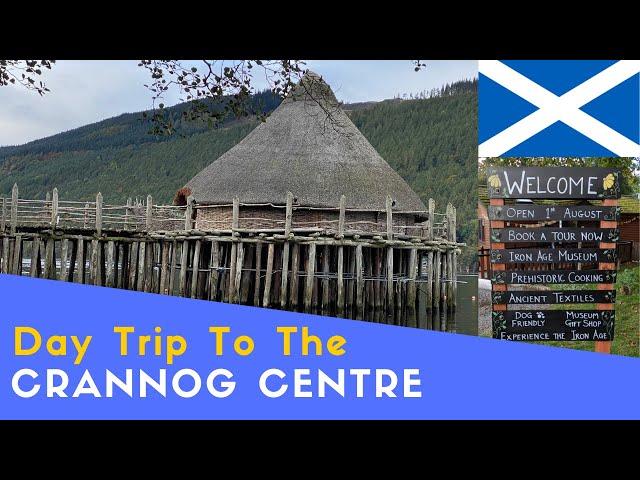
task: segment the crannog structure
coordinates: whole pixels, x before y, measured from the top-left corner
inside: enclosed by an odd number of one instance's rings
[[[238,144],[203,170],[177,192],[175,206],[155,205],[150,195],[145,202],[105,205],[99,193],[94,202],[62,202],[56,190],[46,201],[20,199],[16,185],[10,198],[1,198],[0,271],[129,289],[333,315],[426,328],[441,328],[432,312],[455,308],[457,253],[455,208],[449,203],[445,213],[437,213],[432,199],[426,207],[418,196],[380,156],[342,110],[329,86],[317,75],[309,72],[275,111]]]

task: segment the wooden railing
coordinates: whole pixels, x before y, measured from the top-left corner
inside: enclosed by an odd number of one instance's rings
[[[293,195],[289,193],[283,205],[270,205],[285,210],[281,219],[256,217],[255,204],[244,204],[235,199],[233,204],[198,206],[190,196],[185,206],[163,205],[154,204],[151,194],[143,201],[129,199],[125,205],[104,204],[102,193],[98,193],[94,201],[76,201],[60,200],[58,190],[54,188],[52,195],[43,200],[20,199],[17,185],[13,186],[11,197],[0,197],[0,232],[8,231],[15,234],[16,229],[41,229],[50,228],[62,230],[94,231],[100,234],[104,231],[117,232],[143,232],[182,231],[194,229],[198,210],[232,209],[232,218],[199,222],[206,226],[199,230],[247,233],[269,232],[289,234],[295,232],[313,233],[322,235],[380,237],[388,240],[414,238],[419,239],[456,241],[456,209],[449,203],[445,213],[435,212],[435,202],[430,198],[427,212],[393,212],[391,198],[387,197],[386,218],[383,223],[371,221],[349,219],[345,226],[346,200],[343,195],[339,206],[334,209],[339,213],[336,218],[305,221],[295,216],[296,208],[292,201]],[[421,223],[409,224],[394,224],[393,216],[408,213],[420,214],[428,220]],[[252,222],[269,226],[262,228],[240,228],[243,224]],[[252,212],[243,211],[243,207],[252,207]]]

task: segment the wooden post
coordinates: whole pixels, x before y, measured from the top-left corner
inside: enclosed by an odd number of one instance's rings
[[[59,280],[68,281],[68,269],[67,265],[68,257],[68,250],[69,242],[66,238],[61,241],[61,264],[59,276]],[[54,191],[54,201],[55,201],[57,194],[56,188]]]
[[[435,202],[431,197],[428,201],[428,218],[429,218],[428,222],[427,239],[432,241],[434,237],[433,227],[435,222]]]
[[[442,275],[441,266],[441,254],[440,250],[436,250],[434,256],[434,297],[433,299],[435,310],[438,311],[440,310],[441,295],[441,289],[442,285],[441,282],[441,273]]]
[[[235,276],[230,278],[230,283],[234,283],[233,294],[230,298],[230,303],[239,303],[240,298],[241,284],[242,274],[242,270],[244,263],[244,246],[242,242],[238,242],[237,247],[237,255],[235,272]]]
[[[417,250],[413,248],[409,251],[408,270],[409,268],[408,275],[409,281],[407,287],[407,304],[409,311],[415,311],[416,297],[417,290],[416,290],[417,262]],[[412,327],[417,327],[415,320],[415,315],[409,315],[408,320],[413,320],[410,325],[408,322],[407,326]]]
[[[255,274],[254,285],[253,306],[260,306],[260,295],[259,297],[261,282],[261,277],[262,255],[262,243],[260,242],[256,244],[255,257]]]
[[[187,203],[185,211],[185,225],[184,229],[187,230],[191,230],[193,227],[193,219],[192,221],[193,213],[194,200],[193,196],[189,195],[187,199]]]
[[[492,279],[491,283],[492,287],[492,293],[495,291],[508,291],[508,284],[496,284]],[[505,222],[501,220],[490,220],[490,228],[492,229],[505,228]],[[503,263],[501,264],[497,263],[491,265],[492,271],[505,271],[507,266]],[[492,304],[492,311],[507,311],[507,304]],[[490,206],[504,206],[504,199],[492,199],[490,201]],[[505,249],[505,243],[503,242],[495,243],[491,242],[490,247],[493,249]],[[492,336],[493,334],[493,325],[492,327]]]
[[[294,310],[298,307],[298,284],[299,274],[298,276],[299,269],[300,249],[300,245],[297,243],[293,243],[291,250],[291,270],[290,293],[290,308]]]
[[[127,200],[125,209],[124,230],[128,230],[129,219],[131,211],[132,200],[130,196]]]
[[[138,265],[137,267],[139,252],[139,242],[133,242],[131,245],[131,249],[129,265],[129,278],[128,285],[129,289],[133,290],[137,290],[137,285],[136,281],[137,277]]]
[[[59,200],[58,189],[54,187],[53,192],[51,210],[51,225],[52,229],[55,229],[57,225],[59,205]]]
[[[323,250],[323,256],[322,260],[323,268],[322,293],[322,301],[321,310],[323,314],[326,314],[329,308],[329,269],[329,265],[330,245],[324,245]]]
[[[99,191],[96,197],[96,231],[99,237],[102,233],[102,216],[103,200],[103,196]]]
[[[392,209],[392,205],[393,201],[390,195],[387,195],[386,200],[386,221],[387,239],[392,241],[393,237],[393,226]]]
[[[272,281],[273,273],[273,269],[275,249],[275,245],[273,243],[269,243],[268,246],[267,263],[266,268],[265,285],[263,295],[263,301],[262,303],[263,307],[270,307],[270,298]]]
[[[237,242],[233,242],[231,246],[230,261],[229,277],[228,286],[228,296],[229,302],[233,303],[233,298],[235,298],[235,281],[237,261],[237,251],[238,247]]]
[[[155,242],[148,242],[146,249],[145,269],[144,290],[145,292],[149,292],[153,291],[154,275],[153,269],[155,258]]]
[[[219,275],[218,273],[219,263],[219,243],[216,241],[211,242],[210,264],[209,287],[209,299],[214,301],[217,300],[218,279]]]
[[[283,246],[282,259],[282,272],[281,277],[280,300],[281,309],[286,309],[287,305],[287,292],[289,269],[289,251],[290,247],[288,239],[291,232],[293,195],[291,192],[287,192],[286,200],[285,223],[285,242]]]
[[[88,223],[89,211],[90,207],[88,202],[86,203],[85,203],[83,220],[83,229],[87,229],[88,227]]]
[[[358,244],[355,249],[356,291],[356,314],[358,319],[362,319],[363,317],[364,304],[363,295],[364,294],[363,261],[362,245]]]
[[[427,277],[426,300],[426,306],[429,311],[433,308],[433,301],[434,279],[434,271],[433,267],[434,261],[434,251],[430,251],[426,253],[427,257]]]
[[[56,268],[55,257],[55,240],[51,237],[46,239],[45,254],[44,277],[48,279],[55,279],[55,272]]]
[[[343,246],[339,244],[338,248],[337,261],[337,308],[338,316],[342,316],[344,312],[344,302],[345,298],[344,285],[344,255]]]
[[[2,207],[0,221],[0,232],[4,232],[6,229],[7,218],[6,203],[6,199],[2,196],[1,201]]]
[[[76,255],[76,267],[78,283],[84,284],[85,270],[85,257],[84,240],[82,236],[78,236],[76,242],[77,242],[76,249],[77,250]]]
[[[146,218],[145,216],[146,224],[146,230],[151,232],[152,228],[152,215],[153,203],[153,199],[151,195],[147,195],[146,214]]]
[[[285,222],[285,236],[288,238],[291,232],[292,220],[292,216],[293,196],[292,192],[287,192],[286,199]]]
[[[376,279],[374,283],[374,310],[376,314],[373,318],[379,319],[379,315],[383,309],[382,282],[381,278],[383,270],[382,263],[382,254],[383,250],[380,248],[375,248],[373,270],[373,274]]]
[[[9,273],[10,269],[9,268],[9,237],[4,237],[2,240],[2,257],[0,273]]]
[[[38,274],[38,267],[40,252],[39,254],[40,246],[40,241],[39,236],[35,236],[32,241],[31,255],[30,272],[30,277],[36,278]]]
[[[179,296],[184,297],[186,289],[186,282],[188,263],[188,259],[189,241],[185,239],[182,243],[181,259],[179,279]]]
[[[159,294],[168,294],[169,259],[169,255],[170,245],[168,242],[163,240],[161,243],[161,266],[160,275]]]
[[[139,242],[138,257],[138,270],[136,290],[139,291],[144,291],[145,281],[145,274],[146,270],[145,266],[147,259],[147,253],[146,255],[147,246],[145,241]]]
[[[239,228],[239,198],[234,196],[233,200],[232,213],[232,230],[235,230]]]
[[[12,268],[11,272],[15,275],[21,275],[22,271],[22,236],[18,234],[15,238],[13,255]]]
[[[611,352],[612,341],[595,341],[595,352],[610,354]],[[598,270],[616,270],[616,263],[611,263],[601,262],[598,266]],[[612,303],[596,304],[596,310],[614,310],[616,304]],[[600,228],[617,228],[618,224],[617,221],[600,221]],[[615,290],[616,286],[614,282],[613,284],[597,284],[597,290]],[[619,203],[617,199],[606,199],[602,201],[602,206],[610,206],[617,207]],[[605,249],[616,249],[616,243],[601,242],[598,248]]]
[[[393,278],[394,264],[393,257],[394,253],[393,251],[393,247],[387,247],[387,266],[386,270],[387,296],[387,314],[392,314],[394,309],[394,291]]]
[[[173,295],[175,290],[175,274],[177,262],[177,247],[178,245],[177,240],[173,240],[171,246],[171,251],[170,255],[171,259],[171,263],[169,272],[168,289],[169,295]]]
[[[341,195],[339,206],[339,213],[338,234],[338,238],[344,238],[345,218],[346,210],[346,195]]]
[[[315,274],[316,254],[316,244],[311,242],[308,246],[308,250],[307,263],[305,288],[304,301],[304,308],[307,313],[311,310],[312,302],[314,279]]]
[[[190,295],[192,299],[198,298],[198,286],[199,268],[200,260],[201,240],[196,240],[195,245],[192,266],[191,290]]]
[[[18,186],[14,183],[12,190],[12,197],[10,217],[10,231],[11,235],[15,235],[16,230],[17,226],[17,219],[18,197]]]
[[[106,286],[114,288],[115,284],[115,244],[113,240],[109,240],[107,243],[106,262]]]

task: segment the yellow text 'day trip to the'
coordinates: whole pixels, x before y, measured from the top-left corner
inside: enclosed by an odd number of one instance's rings
[[[134,326],[115,326],[112,331],[116,337],[118,350],[121,356],[135,355],[164,357],[164,361],[169,365],[174,364],[174,359],[183,355],[188,349],[187,339],[181,335],[164,335],[161,327],[157,326],[153,329],[153,334],[139,334]],[[93,336],[63,335],[57,334],[45,336],[36,328],[29,326],[17,326],[14,330],[14,352],[16,356],[27,356],[34,355],[42,349],[52,356],[72,357],[75,365],[81,364],[89,349]],[[334,335],[324,340],[320,336],[309,333],[309,327],[281,326],[276,328],[276,332],[281,338],[281,352],[285,357],[299,352],[302,356],[321,355],[341,356],[345,354],[346,339],[340,335]],[[207,331],[212,335],[211,352],[218,357],[230,351],[240,356],[250,355],[255,350],[255,340],[247,335],[234,335],[230,326],[210,326]]]

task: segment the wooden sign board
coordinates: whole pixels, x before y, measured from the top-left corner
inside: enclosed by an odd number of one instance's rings
[[[531,167],[504,168],[498,167],[489,167],[487,171],[488,177],[488,190],[490,198],[550,199],[615,199],[620,198],[620,189],[617,170],[612,168]]]
[[[616,282],[617,272],[612,270],[548,270],[542,271],[520,270],[511,270],[509,271],[494,271],[493,274],[492,282],[496,284],[598,284],[612,284]]]
[[[616,249],[576,248],[533,248],[531,249],[507,249],[491,250],[491,263],[498,263],[584,263],[615,262],[617,258]]]
[[[616,296],[615,290],[565,290],[559,291],[543,290],[529,290],[525,291],[492,291],[492,304],[499,304],[517,305],[528,304],[574,304],[597,303],[614,303]]]
[[[615,312],[610,310],[518,310],[514,311],[492,311],[493,334],[494,338],[524,341],[588,341],[592,340],[601,341],[608,341],[613,340],[614,332]]]
[[[618,221],[620,216],[620,207],[610,206],[553,206],[526,204],[515,204],[517,205],[493,206],[489,206],[488,214],[490,220],[500,220],[516,222],[531,221],[587,221],[591,222],[606,221]]]
[[[491,241],[499,243],[553,242],[564,243],[591,242],[605,242],[614,243],[618,241],[619,237],[619,229],[583,228],[503,228],[501,229],[492,229],[491,234]]]

